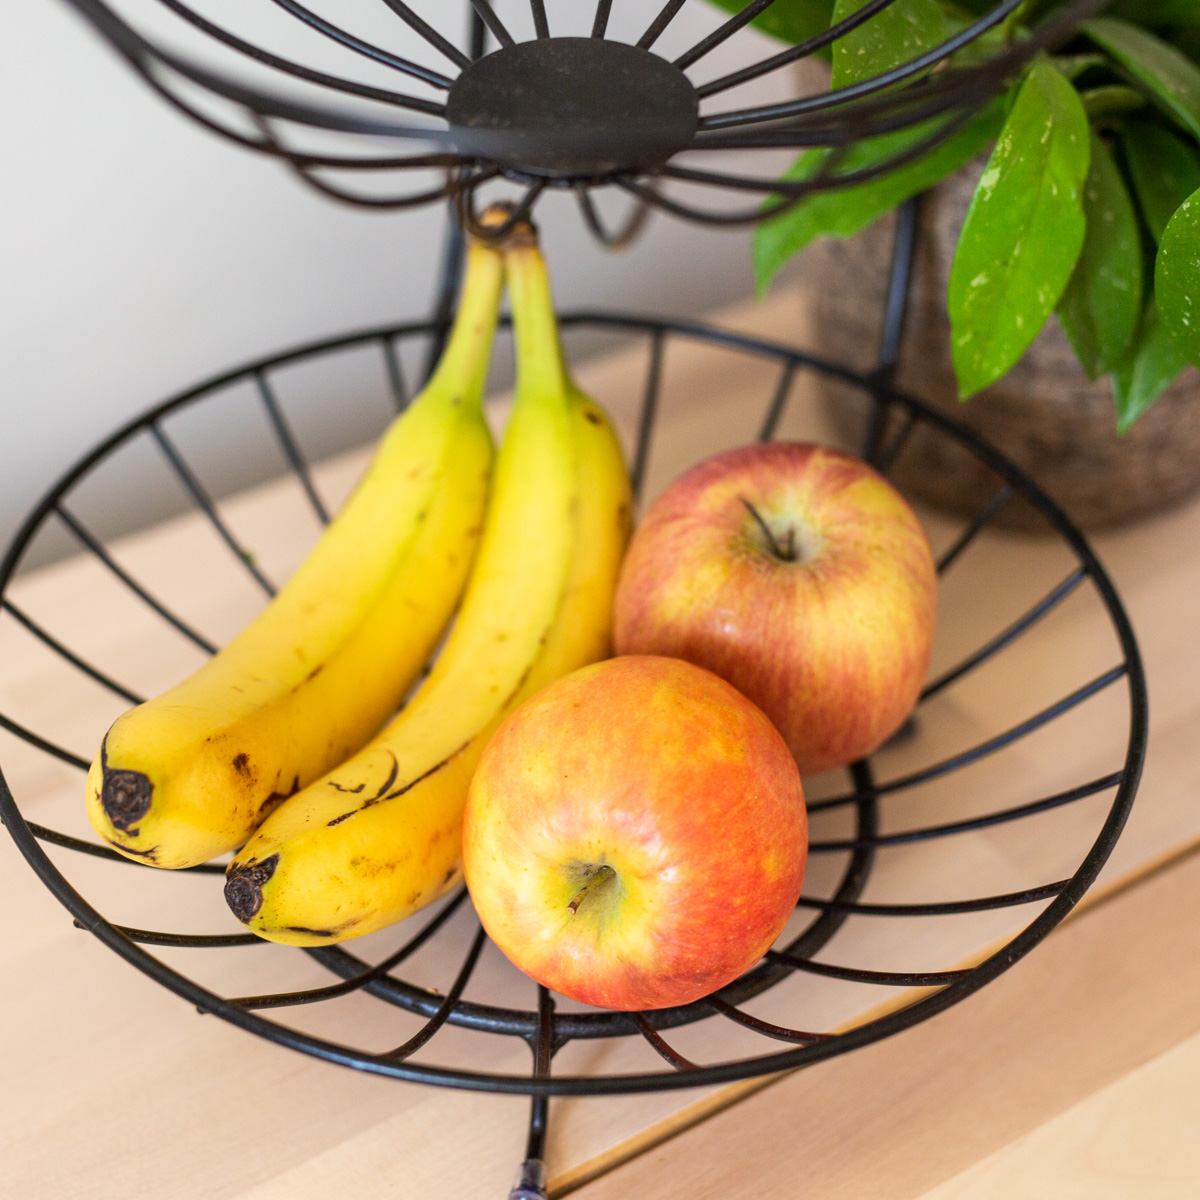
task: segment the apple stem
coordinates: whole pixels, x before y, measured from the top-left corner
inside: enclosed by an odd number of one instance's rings
[[[617,874],[612,867],[607,865],[601,865],[591,872],[582,886],[568,906],[568,910],[572,915],[576,914],[583,901],[591,892]]]
[[[795,546],[795,526],[788,526],[785,545],[781,545],[765,520],[749,500],[741,497],[741,501],[747,510],[759,526],[768,541],[771,552],[778,558],[784,561],[795,561],[796,557]]]

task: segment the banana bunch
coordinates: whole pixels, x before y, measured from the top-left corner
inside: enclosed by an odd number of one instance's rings
[[[128,857],[161,867],[186,868],[241,846],[271,811],[362,747],[396,711],[443,633],[461,597],[484,518],[494,452],[481,401],[503,284],[503,260],[498,250],[478,243],[470,247],[462,302],[441,364],[425,390],[391,426],[364,478],[302,566],[263,612],[232,642],[194,674],[162,695],[123,714],[109,730],[88,775],[86,809],[101,839]]]
[[[557,677],[610,654],[611,609],[616,580],[631,523],[631,492],[620,449],[605,414],[573,385],[562,358],[547,274],[532,231],[526,227],[507,243],[504,253],[517,344],[518,376],[515,405],[498,456],[483,531],[459,614],[427,679],[391,724],[360,752],[284,802],[247,842],[228,868],[225,896],[232,910],[251,930],[272,941],[313,947],[363,935],[402,919],[446,892],[461,879],[461,829],[468,786],[482,750],[501,721],[526,698]]]

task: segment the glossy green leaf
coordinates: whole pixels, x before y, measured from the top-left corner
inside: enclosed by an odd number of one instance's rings
[[[834,43],[833,47],[831,87],[838,88],[873,77],[911,60],[940,44],[946,38],[946,22],[936,0],[895,0],[892,4]],[[836,0],[831,21],[835,24],[851,16],[864,6],[869,0]]]
[[[1144,29],[1119,19],[1104,17],[1085,22],[1083,28],[1087,35],[1111,54],[1147,91],[1176,122],[1195,137],[1200,137],[1200,68],[1172,45]]]
[[[1110,371],[1130,347],[1142,312],[1142,249],[1135,209],[1121,176],[1102,139],[1092,131],[1090,166],[1083,190],[1083,209],[1086,221],[1084,244],[1056,312],[1085,372],[1093,379]]]
[[[754,235],[754,263],[759,290],[764,289],[783,264],[818,236],[850,237],[911,196],[933,185],[976,155],[998,134],[1002,121],[1002,104],[995,100],[955,134],[920,157],[881,176],[856,185],[813,193],[780,217],[761,224]],[[932,135],[937,126],[927,123],[919,127],[882,136],[854,146],[841,162],[839,173],[861,170],[892,158]],[[797,181],[814,176],[829,152],[821,150],[805,152],[783,178]]]
[[[797,44],[825,31],[830,25],[835,0],[776,0],[752,22],[753,26],[789,44]],[[751,0],[713,0],[718,6],[732,13],[740,12]]]
[[[1081,194],[1090,159],[1089,129],[1081,101],[1071,84],[1045,60],[1032,65],[1022,84],[970,204],[950,272],[948,300],[952,332],[952,353],[961,397],[966,398],[995,381],[1015,364],[1055,307],[1072,273],[1086,234]]]
[[[1100,53],[1093,52],[1070,55],[1060,55],[1055,57],[1054,64],[1059,71],[1068,79],[1074,81],[1087,71],[1105,67],[1109,65],[1109,60]]]
[[[1080,91],[1080,95],[1089,118],[1093,120],[1102,117],[1134,112],[1147,106],[1147,100],[1143,92],[1137,89],[1120,84],[1112,84]]]
[[[1200,191],[1196,191],[1182,203],[1168,222],[1161,239],[1155,267],[1155,289],[1160,319],[1176,349],[1191,363],[1200,365]]]
[[[1139,418],[1172,382],[1185,365],[1185,361],[1173,344],[1160,322],[1152,299],[1142,319],[1135,342],[1112,375],[1112,384],[1117,413],[1117,429],[1123,433]]]
[[[1141,121],[1129,121],[1122,124],[1121,143],[1125,160],[1144,219],[1155,241],[1160,241],[1167,223],[1180,204],[1200,186],[1200,155],[1195,147],[1161,126]]]

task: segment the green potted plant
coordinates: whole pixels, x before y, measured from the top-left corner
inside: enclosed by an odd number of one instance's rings
[[[1186,365],[1200,363],[1200,0],[1118,0],[1053,53],[1036,56],[1003,94],[929,153],[866,183],[812,195],[757,230],[754,250],[757,279],[763,288],[791,257],[811,246],[801,266],[817,282],[816,327],[823,349],[865,365],[886,282],[889,213],[910,196],[925,193],[900,384],[944,406],[975,397],[957,412],[1016,458],[1084,525],[1108,524],[1168,504],[1200,486],[1200,378]],[[877,74],[936,46],[994,5],[993,0],[899,0],[832,45],[830,86],[837,88]],[[973,478],[965,463],[936,462],[920,440],[906,453],[908,484],[950,507],[970,508],[995,481]],[[797,42],[857,11],[866,0],[777,0],[757,21],[777,38]],[[982,56],[1015,41],[1059,4],[1032,0],[960,54]],[[841,173],[886,159],[929,136],[934,122],[858,144],[834,168]],[[821,168],[829,151],[804,152],[784,176],[803,179]],[[745,0],[717,0],[723,8],[741,10]]]

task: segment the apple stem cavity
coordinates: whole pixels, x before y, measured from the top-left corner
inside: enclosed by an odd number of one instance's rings
[[[796,531],[794,526],[788,526],[783,543],[779,541],[766,521],[750,501],[741,496],[741,502],[758,525],[767,540],[769,550],[776,558],[786,562],[796,562],[798,557],[796,546]]]
[[[602,890],[609,881],[616,878],[616,872],[611,866],[601,865],[589,872],[582,886],[568,905],[568,910],[573,916],[577,913],[584,900],[595,891]]]

